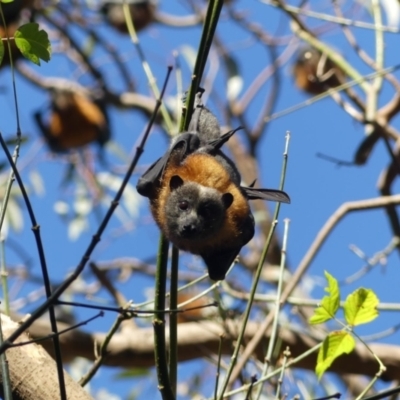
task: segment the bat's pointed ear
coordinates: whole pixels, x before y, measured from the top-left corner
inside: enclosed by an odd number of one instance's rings
[[[256,178],[249,186],[251,188],[253,188],[254,187],[257,180]]]
[[[222,200],[225,207],[225,209],[227,209],[232,205],[234,198],[234,196],[230,193],[224,193],[222,196]]]
[[[183,185],[185,183],[179,175],[175,175],[173,176],[172,176],[169,184],[171,191],[173,191],[177,189]]]

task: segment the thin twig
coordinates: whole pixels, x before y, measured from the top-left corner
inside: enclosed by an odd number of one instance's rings
[[[163,400],[171,400],[175,398],[169,375],[166,344],[165,325],[165,305],[166,283],[166,274],[167,268],[169,243],[162,233],[160,233],[157,268],[155,279],[155,311],[153,320],[154,334],[154,351],[156,370],[157,370],[158,386]]]
[[[228,385],[233,383],[236,380],[244,366],[244,365],[248,358],[241,357],[238,363],[236,364],[240,348],[252,306],[257,287],[266,257],[278,220],[280,208],[280,203],[277,203],[272,220],[270,231],[266,239],[265,245],[263,249],[257,269],[254,275],[252,285],[250,291],[250,298],[247,304],[242,323],[242,327],[238,337],[234,352],[231,358],[231,362],[220,394],[219,400],[221,400]],[[286,170],[288,158],[288,150],[290,135],[287,131],[286,139],[281,176],[280,189],[283,191],[286,174]],[[264,334],[265,330],[261,333]]]
[[[83,387],[93,378],[103,363],[103,362],[107,355],[107,348],[111,340],[115,334],[118,330],[123,321],[131,317],[127,315],[119,315],[110,330],[107,334],[99,349],[99,353],[96,358],[92,366],[86,374],[79,380],[79,384]]]
[[[176,312],[169,313],[169,373],[172,391],[176,397],[177,382],[178,350],[178,339],[177,332],[178,316]],[[179,250],[173,245],[172,252],[171,270],[170,287],[170,309],[177,310],[178,300],[178,279],[179,257]]]
[[[358,21],[351,18],[338,17],[328,14],[321,13],[306,9],[285,4],[283,5],[274,0],[260,0],[264,3],[274,7],[283,8],[283,7],[288,11],[302,15],[339,24],[339,25],[350,26],[354,26],[354,27],[372,30],[378,30],[385,31],[391,33],[399,33],[400,31],[398,28],[394,27],[373,24],[362,21]]]
[[[22,194],[32,226],[32,230],[34,235],[40,262],[41,270],[46,294],[48,301],[52,295],[52,291],[43,244],[40,232],[40,225],[37,223],[35,214],[28,195],[18,170],[4,140],[3,136],[0,132],[0,143],[7,158]],[[56,364],[61,400],[67,400],[65,382],[60,344],[58,334],[57,323],[53,304],[50,303],[48,308],[49,310],[49,317],[52,330],[55,334],[53,341]],[[0,348],[8,345],[6,344],[11,341],[10,337],[0,345]]]
[[[279,315],[281,308],[281,303],[280,299],[282,291],[283,283],[283,277],[285,269],[286,261],[287,244],[288,240],[289,220],[285,218],[284,223],[284,230],[282,248],[282,255],[281,259],[279,279],[276,293],[275,312],[270,338],[262,372],[260,377],[262,377],[268,374],[273,352],[274,351],[278,334],[278,327]],[[262,392],[263,386],[261,383],[258,388],[256,396],[256,400],[260,399]]]
[[[164,86],[156,105],[154,112],[146,130],[129,167],[120,188],[116,194],[112,203],[97,231],[87,248],[80,262],[73,272],[52,294],[48,299],[44,302],[32,313],[30,317],[25,320],[7,339],[0,347],[0,354],[4,352],[14,341],[20,335],[29,328],[35,320],[41,316],[59,297],[64,291],[68,289],[71,284],[80,274],[83,270],[92,253],[106,228],[117,206],[125,188],[129,181],[134,169],[138,162],[140,157],[144,150],[144,146],[146,142],[160,106],[162,97],[164,93],[171,70],[169,67]],[[7,148],[6,154],[10,155]]]
[[[346,214],[353,211],[360,211],[370,209],[382,208],[390,204],[400,204],[400,195],[394,196],[381,197],[374,199],[345,203],[331,216],[317,235],[313,243],[301,261],[294,274],[284,288],[281,299],[282,305],[284,304],[301,279],[323,244],[333,229]],[[273,320],[274,310],[271,310],[260,326],[257,332],[247,345],[241,356],[240,360],[236,367],[238,372],[243,368],[245,363],[253,353]]]

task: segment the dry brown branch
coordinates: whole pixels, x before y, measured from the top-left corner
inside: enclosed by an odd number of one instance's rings
[[[68,22],[71,27],[73,23],[77,23],[96,43],[105,48],[106,51],[117,67],[120,72],[121,76],[124,80],[128,90],[133,92],[135,89],[135,84],[128,67],[117,50],[117,46],[115,46],[105,40],[100,36],[96,30],[90,29],[87,25],[87,21],[81,18],[81,13],[71,13],[70,10],[64,8],[61,4],[57,4],[57,9]]]
[[[344,216],[351,212],[368,210],[385,207],[389,205],[396,205],[400,204],[400,195],[396,195],[392,196],[386,196],[370,199],[344,203],[337,209],[327,221],[318,233],[314,241],[300,263],[298,269],[305,271],[308,267],[334,228],[341,220]]]
[[[383,196],[390,196],[392,192],[391,188],[395,179],[399,173],[399,154],[400,150],[398,144],[393,154],[393,158],[388,167],[382,171],[380,177],[378,181],[378,188]],[[400,222],[398,214],[396,208],[394,204],[388,204],[385,210],[388,217],[391,228],[394,236],[400,237]]]
[[[345,25],[342,25],[342,29],[345,36],[350,44],[357,53],[360,58],[368,65],[376,71],[378,70],[377,66],[374,59],[372,59],[364,49],[358,45],[357,41],[351,30]],[[400,90],[400,84],[393,74],[384,74],[384,78],[388,80],[395,88],[397,91]],[[337,15],[341,18],[343,18],[343,14],[338,4],[339,3],[333,3],[333,6]]]
[[[256,38],[256,40],[263,44],[268,51],[271,61],[270,65],[265,68],[253,81],[242,97],[242,99],[232,103],[230,106],[233,114],[240,117],[242,123],[244,117],[243,114],[252,100],[262,87],[266,80],[272,78],[272,86],[268,96],[261,108],[256,122],[253,126],[252,132],[247,132],[250,145],[250,153],[254,155],[259,138],[264,134],[267,121],[265,117],[271,115],[275,106],[281,83],[281,72],[279,68],[291,53],[293,49],[283,53],[281,56],[278,56],[275,45],[277,45],[273,38],[257,24],[250,22],[241,14],[235,11],[230,6],[229,11],[229,16]]]
[[[179,346],[178,353],[179,361],[185,361],[203,357],[217,352],[221,334],[226,334],[222,349],[223,353],[230,356],[239,325],[238,321],[227,320],[224,324],[231,333],[227,336],[223,326],[217,322],[207,321],[185,323],[178,326],[178,339]],[[153,328],[138,328],[128,334],[118,333],[114,335],[108,347],[108,356],[103,365],[127,368],[145,368],[154,366],[154,343]],[[94,344],[103,342],[106,333],[88,333],[76,330],[60,336],[60,340],[64,355],[67,354],[69,359],[79,356],[94,360]],[[352,354],[340,358],[332,365],[332,372],[360,374],[373,377],[379,369],[375,359],[361,343]],[[387,368],[384,379],[389,380],[396,379],[400,373],[400,366],[398,362],[400,355],[400,346],[375,343],[370,345],[375,354],[380,358]],[[304,335],[292,332],[286,329],[281,329],[279,335],[282,342],[282,349],[289,345],[293,357],[297,357],[318,343]],[[34,338],[45,336],[50,333],[49,322],[42,320],[37,320],[30,329],[30,335]],[[251,322],[246,329],[245,342],[249,341],[260,330],[260,324],[256,322]],[[314,370],[316,363],[316,353],[300,362],[296,367]],[[257,346],[255,353],[259,360],[264,360],[264,342]],[[51,343],[46,342],[42,344],[51,352]],[[67,328],[66,324],[59,324],[60,329]],[[264,334],[262,339],[267,339],[270,334]],[[228,336],[233,336],[230,340]]]
[[[5,353],[7,358],[13,394],[13,399],[26,400],[51,400],[58,399],[60,394],[55,362],[43,348],[42,346],[33,343],[25,346],[11,348]],[[76,383],[72,379],[66,372],[64,374],[66,385],[66,392],[69,399],[84,400],[88,400],[92,397]],[[8,317],[2,314],[1,321],[3,332],[6,339],[18,326],[17,323],[13,321]],[[14,343],[16,344],[30,340],[28,336],[25,334],[19,337]],[[48,324],[48,335],[52,332]],[[49,347],[53,347],[50,340],[48,343]],[[0,374],[0,383],[4,382]]]
[[[97,93],[85,87],[74,81],[68,79],[55,77],[44,77],[38,74],[31,68],[27,64],[19,63],[16,68],[20,74],[30,82],[41,88],[46,90],[55,89],[66,89],[87,95],[88,96],[96,96]],[[139,93],[130,92],[126,92],[119,94],[109,91],[104,92],[104,100],[117,107],[122,108],[131,108],[136,109],[142,112],[147,116],[151,115],[156,105],[156,100],[151,97],[143,95]]]
[[[122,281],[126,281],[131,278],[133,273],[140,273],[149,276],[154,276],[156,272],[156,266],[152,264],[139,260],[135,258],[116,258],[116,259],[109,261],[98,262],[97,264],[98,268],[102,271],[115,271],[118,275],[118,280]],[[179,278],[182,282],[188,281],[192,281],[198,278],[200,275],[192,272],[180,271]]]
[[[338,209],[328,220],[317,235],[313,243],[301,261],[295,272],[284,289],[281,298],[283,304],[298,284],[300,280],[304,275],[312,261],[329,235],[340,220],[348,213],[352,211],[359,211],[384,207],[391,205],[400,204],[400,195],[395,196],[390,196],[352,202],[343,203]],[[269,327],[272,322],[274,314],[274,310],[272,310],[265,319],[258,330],[247,345],[241,359],[237,363],[232,373],[230,383],[234,382],[239,375],[245,364],[254,352],[264,335],[264,333]]]
[[[195,14],[191,15],[180,16],[174,15],[157,10],[154,16],[155,21],[162,24],[168,25],[168,26],[181,28],[194,26],[200,24],[203,19],[203,17]]]
[[[368,383],[368,378],[359,376],[360,375],[352,374],[344,374],[342,377],[343,382],[347,388],[347,392],[351,394],[352,398],[357,396],[364,390]],[[372,389],[365,395],[372,395],[377,392],[376,391]]]
[[[67,53],[73,54],[79,63],[85,66],[84,70],[88,70],[97,81],[98,86],[105,88],[107,87],[102,71],[96,67],[89,57],[81,48],[76,40],[71,35],[67,28],[69,24],[67,21],[62,22],[45,13],[40,14],[44,20],[54,27],[65,39],[69,45]]]
[[[120,308],[121,307],[125,307],[128,302],[125,297],[121,292],[116,289],[110,280],[107,275],[107,272],[104,270],[100,270],[94,262],[90,262],[89,266],[92,272],[96,277],[104,288],[108,291]]]
[[[386,124],[395,116],[399,113],[400,109],[400,89],[396,87],[396,92],[393,97],[391,101],[386,104],[386,105],[381,107],[378,111],[378,118],[381,122],[382,125]]]
[[[260,182],[257,164],[257,160],[248,153],[237,137],[232,137],[227,145],[234,159],[237,164],[243,180],[247,183],[250,183],[257,179],[257,185]],[[264,238],[260,238],[263,243],[272,225],[271,214],[265,202],[257,200],[252,202],[252,207],[259,215],[264,217],[260,220],[260,225]],[[279,265],[281,254],[281,248],[277,237],[275,236],[271,244],[270,250],[267,256],[267,262],[274,265]]]
[[[120,308],[127,307],[128,301],[122,293],[116,289],[107,275],[107,271],[99,269],[97,265],[92,261],[89,265],[90,269],[96,277],[104,288],[108,291]],[[121,325],[122,329],[131,329],[136,327],[135,320],[131,318],[121,321]]]

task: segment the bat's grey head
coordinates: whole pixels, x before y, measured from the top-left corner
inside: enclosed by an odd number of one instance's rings
[[[171,193],[166,203],[166,219],[169,238],[173,241],[183,239],[195,240],[207,238],[216,233],[222,225],[226,215],[226,211],[231,205],[233,201],[233,195],[229,193],[222,194],[215,189],[203,186],[193,182],[184,182],[177,174],[171,178],[170,185]]]

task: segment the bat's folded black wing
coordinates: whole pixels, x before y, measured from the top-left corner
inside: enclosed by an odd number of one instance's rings
[[[151,197],[154,189],[158,187],[168,163],[172,155],[177,156],[176,163],[182,162],[187,156],[195,151],[199,148],[200,144],[199,138],[193,133],[186,132],[179,135],[176,140],[164,155],[152,164],[140,178],[136,186],[138,193],[145,197]]]

